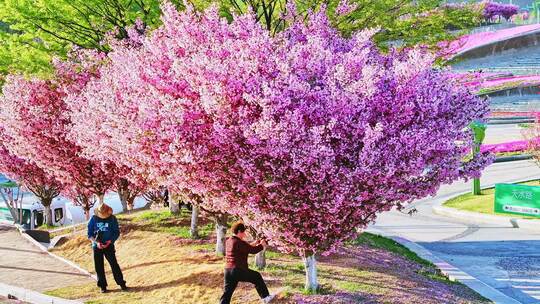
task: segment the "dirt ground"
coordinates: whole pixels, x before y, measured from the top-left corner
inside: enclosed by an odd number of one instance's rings
[[[419,264],[404,257],[382,249],[362,244],[345,248],[341,252],[319,260],[319,276],[323,295],[306,295],[302,293],[304,274],[302,260],[297,257],[272,252],[267,255],[268,266],[263,274],[271,292],[281,291],[275,304],[294,303],[322,303],[343,304],[347,303],[442,304],[488,303],[464,285],[452,283],[437,275],[433,267]],[[176,227],[189,224],[188,219],[169,221],[162,218],[158,224],[136,220],[133,215],[120,220],[122,235],[116,246],[118,258],[128,284],[132,288],[130,292],[121,292],[112,279],[108,265],[106,267],[111,293],[101,295],[94,284],[61,288],[48,293],[54,296],[106,304],[195,303],[216,303],[222,293],[223,275],[223,259],[213,253],[213,235],[203,240],[190,240],[162,231],[170,225]],[[93,272],[91,249],[87,246],[84,234],[80,233],[54,251]],[[254,288],[247,284],[241,284],[233,296],[233,304],[251,304],[260,303]]]

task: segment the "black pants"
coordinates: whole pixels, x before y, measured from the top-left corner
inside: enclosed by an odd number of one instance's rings
[[[259,295],[262,298],[269,296],[269,292],[265,283],[260,273],[249,269],[233,268],[225,269],[224,282],[224,292],[221,298],[220,304],[229,304],[232,296],[237,286],[238,282],[248,282],[254,284]]]
[[[107,282],[104,267],[104,257],[106,258],[110,265],[113,273],[114,279],[117,284],[121,286],[125,285],[126,282],[124,281],[122,272],[116,258],[115,253],[115,247],[111,244],[110,246],[104,249],[93,248],[93,252],[95,268],[96,274],[98,279],[97,286],[101,288],[107,288]]]

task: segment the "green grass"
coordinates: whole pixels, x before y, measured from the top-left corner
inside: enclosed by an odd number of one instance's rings
[[[528,153],[525,151],[516,151],[512,152],[504,152],[496,153],[494,154],[498,157],[500,157],[514,156],[526,154]]]
[[[499,85],[493,86],[486,88],[482,88],[476,93],[479,95],[483,95],[499,91],[504,90],[522,87],[526,87],[530,84],[525,83],[525,81],[521,80],[517,80],[515,81],[510,81]]]
[[[495,189],[493,188],[483,189],[481,195],[474,195],[470,193],[464,194],[451,199],[445,202],[443,206],[457,209],[467,211],[493,215],[512,217],[521,217],[518,215],[513,215],[497,213],[494,212],[494,195]],[[536,180],[537,181],[533,181],[522,183],[520,184],[527,185],[540,186],[540,181]],[[522,216],[521,218],[532,218],[530,217]]]
[[[50,230],[60,228],[62,227],[58,227],[53,225],[42,224],[44,225],[42,225],[36,228],[39,230]]]
[[[531,123],[520,123],[519,122],[518,127],[525,129],[527,129],[532,128],[533,124]]]
[[[152,229],[157,232],[162,232],[183,238],[190,238],[190,224],[189,226],[190,216],[188,213],[172,214],[169,210],[157,211],[148,210],[142,212],[131,219],[135,223],[145,226]],[[214,230],[214,225],[211,221],[198,226],[199,238],[207,238]],[[120,220],[129,216],[119,216]]]
[[[383,249],[404,257],[423,266],[431,267],[435,266],[431,263],[421,258],[415,253],[410,250],[404,246],[391,239],[370,233],[364,232],[357,239],[352,242],[353,245],[357,245],[364,244],[376,248]]]
[[[420,265],[424,266],[416,272],[430,279],[450,284],[462,284],[455,281],[450,281],[447,276],[442,273],[434,264],[420,257],[415,253],[392,239],[369,233],[365,232],[352,242],[353,245],[357,245],[364,244],[374,248],[382,249],[394,253]]]
[[[354,267],[338,269],[319,265],[319,273],[321,280],[321,288],[317,293],[324,294],[330,294],[339,290],[343,290],[351,292],[362,292],[372,294],[382,294],[387,290],[383,287],[378,287],[371,284],[371,279],[380,276],[376,272],[369,270],[358,269]],[[459,284],[461,283],[451,281],[443,274],[430,262],[421,258],[415,253],[404,246],[391,239],[370,233],[364,232],[356,239],[347,244],[351,246],[363,245],[391,252],[407,259],[422,266],[417,273],[431,280],[439,281],[448,284]],[[267,251],[267,257],[270,262],[265,271],[273,276],[283,278],[285,283],[290,289],[291,292],[299,292],[303,294],[310,294],[310,292],[305,290],[303,285],[304,269],[304,264],[300,262],[289,264],[274,264],[271,259],[276,259],[280,260],[293,258],[276,252]],[[338,274],[357,279],[338,281],[332,288],[330,284],[325,284],[325,277],[338,275]]]

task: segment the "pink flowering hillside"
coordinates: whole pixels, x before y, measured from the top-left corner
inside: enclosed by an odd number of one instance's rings
[[[482,151],[495,153],[516,152],[526,152],[530,145],[536,145],[540,142],[540,138],[536,138],[536,139],[528,141],[529,140],[524,140],[508,142],[507,143],[495,144],[482,145],[481,150]]]
[[[462,36],[451,42],[441,43],[439,47],[443,48],[442,52],[447,58],[451,58],[457,55],[481,46],[519,36],[525,35],[540,30],[540,24],[533,24],[529,25],[525,25],[489,32],[481,32]]]

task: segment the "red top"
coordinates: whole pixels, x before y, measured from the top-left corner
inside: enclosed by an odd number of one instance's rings
[[[226,247],[225,253],[226,263],[225,268],[228,269],[233,268],[237,268],[248,269],[248,264],[247,259],[249,254],[255,254],[263,250],[263,245],[253,246],[237,237],[238,236],[233,236],[227,239],[225,247]]]

